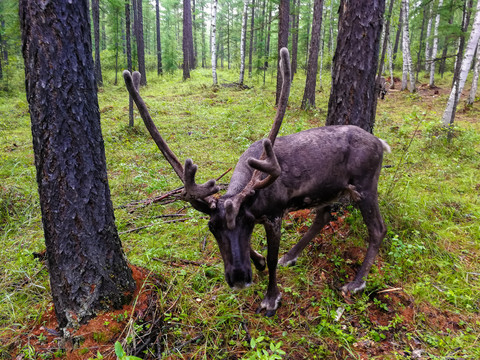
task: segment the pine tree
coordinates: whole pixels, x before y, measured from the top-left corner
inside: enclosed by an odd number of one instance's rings
[[[107,178],[106,162],[102,136],[91,48],[91,37],[88,16],[88,0],[79,0],[70,2],[59,0],[44,2],[21,0],[19,6],[25,68],[25,82],[32,126],[32,134],[38,185],[51,288],[56,315],[60,329],[74,328],[94,317],[97,313],[110,307],[120,308],[131,299],[135,284],[125,258],[117,232]]]

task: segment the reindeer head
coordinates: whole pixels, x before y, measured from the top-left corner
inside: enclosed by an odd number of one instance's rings
[[[225,276],[227,283],[233,288],[243,288],[252,282],[252,273],[250,261],[250,239],[255,223],[255,217],[250,213],[248,204],[253,201],[255,192],[272,184],[282,173],[273,149],[273,146],[284,116],[290,89],[291,79],[288,49],[284,48],[280,51],[281,66],[283,78],[282,89],[274,122],[268,138],[263,141],[263,153],[259,159],[249,158],[245,161],[253,172],[250,179],[243,189],[232,195],[225,195],[219,198],[212,196],[220,190],[213,179],[201,185],[195,183],[195,176],[197,168],[190,159],[186,159],[184,168],[161,136],[153,122],[146,106],[139,93],[139,83],[140,73],[134,72],[133,76],[126,70],[123,74],[127,88],[134,101],[147,128],[162,153],[184,184],[182,198],[190,203],[196,209],[210,216],[209,227],[217,242],[224,262]]]

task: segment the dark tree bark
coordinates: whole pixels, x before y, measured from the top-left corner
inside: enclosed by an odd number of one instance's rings
[[[32,125],[33,144],[51,287],[56,315],[61,329],[73,328],[93,317],[100,311],[111,307],[119,308],[130,300],[135,283],[121,247],[114,220],[114,215],[107,178],[105,153],[102,139],[91,46],[91,38],[87,0],[72,1],[54,0],[47,2],[21,0],[19,8],[26,76],[26,90]]]
[[[289,4],[289,0],[280,0],[279,8],[278,45],[277,50],[277,54],[281,53],[280,52],[281,48],[288,46],[289,26]],[[280,63],[281,62],[277,61],[277,73],[276,94],[276,98],[275,103],[277,106],[279,100],[282,83],[282,75],[280,69]]]
[[[100,42],[99,19],[99,0],[92,0],[92,14],[94,29],[94,33],[95,55],[95,73],[96,79],[98,86],[103,86],[103,80],[101,67],[100,56]]]
[[[160,0],[156,0],[156,31],[157,59],[157,74],[159,75],[163,75],[162,60],[161,47],[161,43],[160,22],[159,1]]]
[[[142,0],[134,0],[134,29],[137,47],[138,70],[141,74],[140,85],[146,86],[147,84],[146,70],[145,63],[145,46],[144,41],[143,18],[143,11]]]
[[[306,109],[310,107],[315,107],[315,95],[318,66],[318,62],[319,46],[322,22],[323,4],[323,0],[315,0],[314,5],[312,27],[312,34],[310,46],[310,50],[307,71],[306,83],[301,108]]]
[[[128,70],[132,73],[132,64],[131,33],[131,29],[130,6],[130,0],[125,0],[125,15],[126,43],[127,65]],[[133,99],[129,94],[129,126],[132,127],[134,126]]]
[[[183,0],[183,81],[190,77],[190,70],[194,68],[194,52],[193,45],[192,22],[192,17],[190,0]]]
[[[341,0],[339,18],[339,30],[332,74],[332,85],[328,108],[326,125],[339,125],[343,124],[356,125],[368,131],[373,132],[377,99],[375,95],[375,80],[378,63],[379,48],[382,26],[382,19],[385,8],[385,0],[359,0],[355,1]]]

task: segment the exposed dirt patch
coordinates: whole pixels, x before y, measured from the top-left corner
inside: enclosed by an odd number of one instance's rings
[[[19,340],[19,345],[12,355],[12,359],[23,359],[28,357],[18,349],[30,348],[35,351],[37,358],[53,358],[59,357],[70,360],[80,360],[97,357],[97,352],[101,353],[104,359],[116,359],[114,351],[114,343],[118,340],[127,338],[135,322],[137,334],[129,347],[133,353],[139,353],[157,339],[162,320],[158,311],[157,296],[158,287],[162,287],[163,282],[159,277],[140,267],[131,266],[134,278],[137,284],[133,302],[121,309],[100,314],[78,329],[70,331],[71,337],[67,340],[62,339],[52,304],[42,317],[29,333],[21,334]]]

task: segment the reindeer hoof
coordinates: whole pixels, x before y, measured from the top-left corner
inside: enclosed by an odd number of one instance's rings
[[[276,298],[272,299],[265,297],[258,308],[257,308],[256,312],[257,314],[261,313],[265,308],[265,316],[267,317],[271,317],[275,315],[277,310],[280,305],[281,301],[281,293],[279,293]]]
[[[341,288],[341,291],[345,294],[354,294],[363,291],[366,287],[366,282],[364,281],[353,281],[345,285]]]
[[[279,259],[278,264],[280,266],[286,267],[290,266],[294,266],[296,264],[297,260],[297,258],[292,259],[288,259],[287,255],[285,255],[281,258]]]

